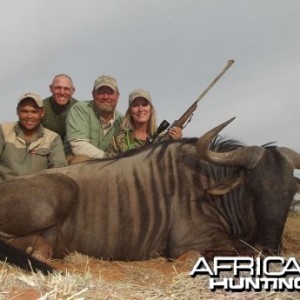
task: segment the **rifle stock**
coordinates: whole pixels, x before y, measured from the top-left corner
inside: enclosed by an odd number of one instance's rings
[[[197,104],[216,83],[232,65],[234,62],[234,60],[228,60],[227,64],[219,74],[210,84],[201,94],[196,100],[184,113],[178,120],[174,121],[170,127],[178,127],[183,128],[184,126],[189,120],[192,116],[193,112],[197,109]],[[170,139],[170,136],[166,132],[161,139],[161,140],[165,140]]]
[[[185,124],[190,118],[193,113],[197,108],[197,102],[195,101],[179,119],[174,121],[171,126],[172,127],[178,127],[183,128]]]

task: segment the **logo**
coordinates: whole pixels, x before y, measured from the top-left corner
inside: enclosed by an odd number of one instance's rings
[[[271,256],[263,258],[243,257],[232,256],[226,257],[216,256],[212,262],[212,266],[208,263],[204,257],[200,257],[189,274],[193,277],[203,275],[209,276],[208,284],[211,291],[215,291],[218,289],[222,289],[226,291],[235,291],[239,292],[246,291],[276,291],[280,292],[285,291],[300,291],[300,266],[295,257],[286,258],[278,256]]]

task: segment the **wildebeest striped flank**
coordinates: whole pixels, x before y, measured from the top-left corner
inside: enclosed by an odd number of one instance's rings
[[[230,120],[211,130],[199,139],[191,138],[174,141],[166,141],[128,152],[118,158],[112,159],[91,161],[58,169],[47,170],[34,175],[19,177],[0,184],[1,205],[0,222],[0,234],[4,240],[13,240],[13,245],[26,251],[30,249],[35,257],[43,260],[53,256],[59,258],[72,251],[76,251],[99,258],[121,260],[144,260],[159,256],[175,258],[189,250],[195,250],[207,256],[222,254],[235,254],[252,253],[254,247],[259,251],[280,252],[282,234],[291,202],[299,186],[293,175],[294,169],[300,167],[300,155],[289,148],[270,146],[266,147],[244,146],[234,141],[222,141],[216,137],[219,131],[228,124]],[[38,241],[40,246],[35,245],[32,241]],[[26,245],[26,234],[30,237]]]

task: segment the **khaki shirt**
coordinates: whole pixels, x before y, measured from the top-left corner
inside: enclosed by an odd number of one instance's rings
[[[54,132],[45,128],[41,125],[39,126],[35,135],[30,143],[25,143],[24,135],[17,121],[10,123],[4,123],[0,125],[0,182],[15,176],[27,174],[45,169],[57,167],[62,167],[67,165],[64,153],[63,145],[60,136]]]

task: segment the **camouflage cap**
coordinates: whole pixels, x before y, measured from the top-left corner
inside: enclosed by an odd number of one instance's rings
[[[129,94],[129,105],[131,105],[134,100],[139,97],[145,98],[149,103],[152,103],[150,94],[147,90],[141,89],[137,89],[133,91]]]
[[[116,79],[113,77],[105,75],[101,76],[99,76],[95,81],[94,86],[94,90],[96,90],[103,86],[107,86],[114,90],[114,91],[118,92],[118,85]]]
[[[43,102],[40,96],[32,92],[28,92],[28,93],[23,94],[20,98],[18,102],[18,105],[24,100],[28,98],[34,100],[38,107],[42,108],[43,106]]]

